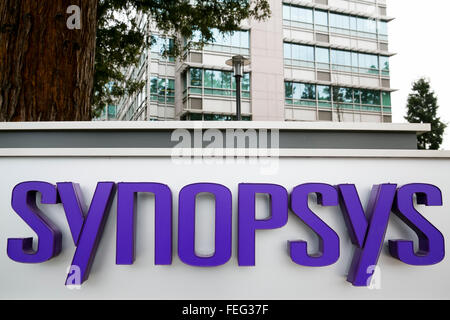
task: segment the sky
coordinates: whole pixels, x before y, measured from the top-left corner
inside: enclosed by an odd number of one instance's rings
[[[450,18],[450,1],[446,0],[387,0],[388,14],[396,19],[389,23],[389,51],[397,54],[390,59],[391,71],[391,87],[399,90],[392,94],[393,118],[394,123],[405,123],[407,97],[411,90],[412,83],[421,77],[425,77],[431,80],[431,86],[438,98],[439,114],[443,122],[449,123],[442,148],[450,151]]]

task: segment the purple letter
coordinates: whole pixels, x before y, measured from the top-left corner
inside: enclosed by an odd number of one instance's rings
[[[61,251],[62,239],[62,234],[56,226],[46,217],[43,214],[36,205],[36,196],[39,191],[42,195],[41,203],[48,204],[54,204],[58,203],[57,191],[54,185],[44,182],[24,182],[15,187],[12,194],[12,207],[17,214],[26,222],[37,235],[38,239],[38,245],[36,253],[32,249],[33,238],[17,239],[8,239],[7,248],[7,254],[13,261],[24,263],[39,263],[47,261],[58,255]]]
[[[391,210],[395,196],[397,185],[393,184],[374,185],[367,208],[367,219],[362,206],[358,194],[354,185],[338,185],[341,197],[341,206],[349,231],[353,243],[357,245],[347,279],[350,282],[355,286],[368,286],[373,272],[377,264],[384,240]]]
[[[63,183],[57,183],[57,190],[62,202],[75,246],[77,246],[78,242],[83,226],[85,218],[84,211],[85,213],[84,207],[85,203],[83,200],[82,195],[79,184],[68,182]]]
[[[188,265],[206,267],[220,266],[228,262],[231,257],[232,249],[232,196],[230,190],[224,186],[216,184],[195,184],[184,187],[181,191],[179,197],[178,243],[178,253],[181,260]],[[200,193],[212,193],[215,197],[215,252],[213,256],[209,257],[200,257],[195,254],[195,214],[196,196]]]
[[[291,195],[291,209],[303,222],[316,232],[319,237],[319,253],[309,256],[307,250],[307,242],[303,241],[289,241],[290,255],[292,260],[299,265],[313,267],[322,267],[331,265],[337,262],[340,255],[339,238],[335,231],[310,210],[308,203],[308,195],[314,192],[317,196],[317,203],[323,206],[336,206],[339,204],[338,197],[338,193],[333,186],[325,184],[305,184],[295,187]]]
[[[255,266],[255,230],[264,230],[280,228],[287,224],[288,216],[288,194],[286,189],[279,185],[267,184],[239,184],[239,194],[238,205],[239,209],[238,222],[238,260],[239,266]],[[264,220],[256,220],[255,215],[255,200],[256,194],[269,194],[271,201],[271,218]]]
[[[170,265],[172,262],[172,195],[168,186],[156,183],[118,183],[118,189],[117,212],[117,228],[116,251],[116,264],[121,265],[129,265],[133,264],[135,257],[136,221],[137,193],[144,192],[155,194],[155,265]]]
[[[419,213],[414,209],[413,198],[414,194],[417,194],[417,203],[422,205],[431,206],[442,206],[442,192],[435,186],[427,184],[409,184],[398,189],[393,212],[417,234],[419,241],[419,249],[417,253],[414,252],[414,245],[412,241],[401,240],[389,241],[389,250],[392,256],[407,264],[419,266],[432,265],[439,263],[445,258],[445,243],[444,238],[440,231],[436,228]]]
[[[81,284],[88,279],[90,270],[98,247],[109,212],[113,197],[113,192],[116,184],[112,182],[100,182],[98,184],[82,229],[78,239],[77,248],[74,255],[72,263],[72,269],[80,271]],[[66,215],[71,216],[76,216],[81,214],[82,210],[77,204],[81,204],[79,200],[70,203],[73,205],[65,205]],[[70,274],[69,274],[65,284],[72,285],[69,280]],[[74,212],[67,212],[67,210],[72,211]]]

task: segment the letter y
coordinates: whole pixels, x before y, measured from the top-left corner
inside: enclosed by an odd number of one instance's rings
[[[82,207],[83,202],[81,198],[81,193],[78,185],[71,183],[58,183],[57,186],[60,197],[64,207],[74,242],[77,247],[72,262],[72,267],[79,268],[81,275],[81,284],[88,279],[91,266],[92,266],[99,243],[109,214],[110,208],[113,198],[115,186],[115,182],[100,182],[98,184],[86,217]]]
[[[353,244],[357,246],[349,272],[347,280],[355,286],[368,286],[368,280],[372,275],[368,274],[367,270],[372,270],[377,264],[384,241],[386,231],[397,188],[397,184],[389,184],[375,185],[372,190],[367,210],[367,219],[355,186],[356,185],[338,185],[337,187],[340,192],[340,202],[346,224]]]

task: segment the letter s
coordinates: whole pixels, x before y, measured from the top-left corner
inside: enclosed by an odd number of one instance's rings
[[[58,255],[61,251],[62,239],[62,234],[58,228],[47,218],[43,214],[36,205],[36,196],[38,191],[42,194],[42,198],[41,202],[47,204],[54,204],[58,203],[58,199],[56,186],[45,182],[24,182],[15,187],[12,194],[12,207],[17,214],[26,222],[37,235],[38,239],[38,246],[35,252],[32,247],[33,238],[15,239],[8,239],[7,248],[7,255],[14,261],[22,263],[39,263],[47,261]]]
[[[412,241],[402,240],[389,240],[389,251],[392,256],[407,264],[418,266],[433,265],[442,261],[445,256],[445,242],[442,233],[436,228],[418,212],[414,209],[413,198],[414,194],[417,194],[417,203],[428,206],[442,206],[442,192],[435,186],[427,184],[409,184],[398,189],[393,208],[393,212],[417,234],[419,241],[419,249],[417,253],[414,252],[414,245]]]
[[[292,261],[299,265],[313,267],[323,267],[331,265],[338,261],[340,254],[340,239],[336,232],[332,229],[309,208],[308,201],[308,195],[314,193],[317,195],[317,202],[323,206],[338,206],[338,192],[333,186],[325,184],[318,184],[313,183],[309,184],[305,184],[295,187],[291,194],[291,208],[293,212],[319,236],[319,252],[310,256],[307,251],[307,241],[288,241],[288,247]]]

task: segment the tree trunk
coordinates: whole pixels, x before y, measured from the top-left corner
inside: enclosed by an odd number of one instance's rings
[[[95,50],[97,1],[93,0],[0,0],[0,121],[91,121],[91,99],[93,83]],[[74,12],[67,13],[68,7],[76,4],[81,10],[81,29],[69,29],[67,22]]]

